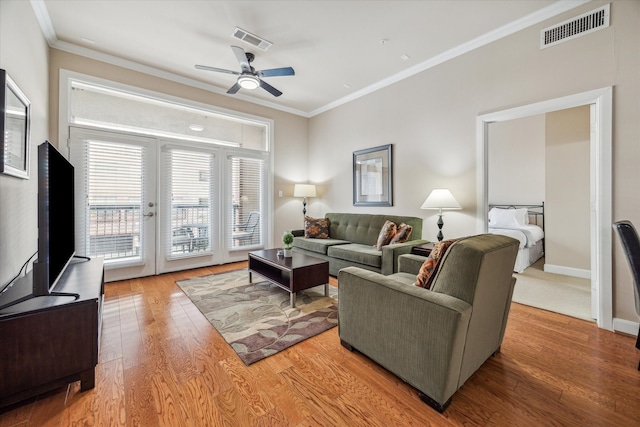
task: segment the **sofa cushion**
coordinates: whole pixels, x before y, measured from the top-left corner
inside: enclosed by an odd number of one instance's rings
[[[327,255],[328,248],[334,245],[340,245],[349,244],[350,242],[344,240],[332,239],[317,239],[313,238],[309,239],[301,237],[295,237],[294,240],[293,246],[299,248],[314,252],[325,255]]]
[[[405,216],[387,215],[358,214],[354,213],[326,213],[325,216],[330,222],[330,230],[329,234],[331,238],[343,240],[347,240],[353,243],[372,245],[376,243],[378,235],[386,220],[392,221],[397,224],[404,223],[412,226],[413,232],[409,240],[417,240],[421,239],[423,218]]]
[[[401,223],[401,224],[397,226],[395,234],[389,243],[390,244],[399,243],[403,243],[407,241],[411,235],[413,227],[405,223]]]
[[[381,267],[382,252],[371,246],[359,244],[343,244],[339,245],[335,245],[328,248],[327,254],[331,257],[338,258],[347,261],[379,268]]]
[[[375,246],[378,251],[381,250],[382,246],[388,245],[392,238],[395,236],[397,227],[395,223],[391,221],[387,220],[380,231]]]
[[[304,238],[329,239],[329,220],[325,218],[320,218],[318,219],[307,216],[305,216]]]
[[[441,241],[435,244],[433,249],[430,254],[424,262],[416,278],[415,285],[429,290],[430,288],[443,256],[451,245],[460,239],[450,239],[448,240]]]

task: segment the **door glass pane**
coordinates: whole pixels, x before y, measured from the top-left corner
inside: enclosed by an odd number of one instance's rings
[[[142,261],[143,230],[141,226],[143,211],[144,148],[139,146],[92,140],[88,140],[82,146],[84,153],[84,160],[76,172],[76,180],[84,187],[85,195],[84,216],[81,220],[83,238],[87,255],[92,256],[103,256],[106,262],[127,261]]]
[[[236,157],[230,157],[228,163],[231,176],[231,199],[229,205],[231,209],[230,215],[232,224],[230,236],[231,248],[236,249],[262,245],[263,212],[264,176],[264,161],[259,159]]]
[[[168,158],[170,163],[167,169],[167,185],[170,189],[171,210],[170,214],[171,220],[168,254],[172,257],[187,255],[195,253],[210,253],[212,249],[211,242],[213,171],[213,154],[200,152],[172,149]]]

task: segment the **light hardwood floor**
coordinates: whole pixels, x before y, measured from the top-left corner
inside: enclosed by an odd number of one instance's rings
[[[452,403],[444,414],[439,414],[419,400],[415,390],[359,353],[352,353],[340,346],[336,327],[248,367],[244,365],[216,331],[175,284],[175,280],[245,267],[246,262],[106,284],[100,359],[96,372],[96,388],[80,393],[78,383],[0,411],[0,426],[108,426],[127,425],[150,426],[446,426],[475,425],[516,426],[640,426],[640,373],[636,369],[640,353],[634,348],[635,338],[600,330],[592,323],[513,303],[501,353],[487,361],[454,396]]]

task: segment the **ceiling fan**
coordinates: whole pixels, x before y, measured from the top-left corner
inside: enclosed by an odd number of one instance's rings
[[[241,72],[202,65],[195,65],[196,69],[219,72],[229,74],[238,75],[237,82],[226,92],[230,94],[236,94],[241,88],[248,89],[254,89],[261,87],[276,97],[282,95],[282,92],[262,80],[263,77],[284,76],[295,75],[294,69],[290,67],[277,68],[273,69],[261,70],[256,71],[250,64],[255,58],[254,54],[249,52],[245,52],[243,48],[236,46],[231,47],[241,67]]]

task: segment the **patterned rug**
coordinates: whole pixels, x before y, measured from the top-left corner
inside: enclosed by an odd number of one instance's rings
[[[261,279],[259,275],[253,275],[254,283],[250,283],[247,269],[242,269],[229,272],[177,281],[178,285],[236,352],[244,363],[248,365],[274,354],[308,338],[337,326],[337,288],[329,286],[330,296],[325,298],[323,285],[297,293],[296,308],[290,308],[288,292]]]

